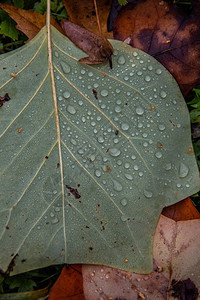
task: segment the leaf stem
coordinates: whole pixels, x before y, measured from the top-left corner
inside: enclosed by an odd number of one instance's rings
[[[99,16],[98,11],[96,0],[94,0],[94,4],[95,8],[96,16],[98,27],[100,37],[102,37],[103,36],[100,24]]]

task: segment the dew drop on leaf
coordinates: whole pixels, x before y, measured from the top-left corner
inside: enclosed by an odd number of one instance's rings
[[[70,92],[66,91],[63,93],[63,97],[67,99],[70,97]]]
[[[162,98],[166,98],[167,94],[165,91],[162,91],[161,90],[160,95]]]
[[[151,77],[150,76],[146,76],[145,79],[146,83],[147,82],[151,81]]]
[[[144,192],[145,197],[150,198],[154,195],[153,194],[151,191],[145,189]]]
[[[127,221],[127,218],[124,214],[123,216],[122,214],[121,219],[123,222]]]
[[[125,176],[128,180],[132,180],[133,178],[134,177],[130,174],[127,174],[126,172]]]
[[[66,63],[62,61],[61,64],[61,65],[63,72],[67,74],[68,73],[70,73],[71,69],[71,67]]]
[[[101,91],[101,94],[103,97],[108,96],[108,91],[104,89]]]
[[[126,61],[124,56],[122,55],[120,55],[118,59],[118,63],[121,65],[125,64]]]
[[[122,191],[122,189],[123,189],[121,184],[117,181],[113,179],[112,178],[113,184],[113,186],[114,190],[118,191]]]
[[[158,127],[159,130],[161,131],[165,130],[165,125],[161,124],[159,124]]]
[[[136,113],[139,115],[143,115],[144,111],[144,109],[140,106],[136,108]]]
[[[126,131],[127,130],[129,129],[129,124],[125,123],[123,123],[121,127],[122,129]]]
[[[127,200],[125,198],[120,201],[122,206],[126,206],[127,204]]]
[[[155,153],[155,155],[157,158],[161,158],[162,157],[162,153],[159,151]]]
[[[182,178],[186,177],[188,175],[189,169],[185,164],[181,162],[179,168],[179,176]]]
[[[67,110],[71,115],[72,113],[72,115],[76,113],[76,109],[72,106],[70,104],[67,108]]]
[[[96,176],[99,177],[101,176],[101,171],[100,170],[96,170],[95,173]]]
[[[109,151],[110,155],[114,157],[115,157],[119,156],[121,152],[120,151],[119,149],[115,148],[111,148]]]

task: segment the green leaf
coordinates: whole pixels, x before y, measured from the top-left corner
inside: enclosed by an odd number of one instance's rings
[[[122,6],[127,4],[128,3],[127,0],[118,0],[119,4],[122,5]]]
[[[24,6],[24,0],[13,0],[14,7],[15,6],[19,8],[22,8],[23,10]]]
[[[189,115],[186,104],[174,79],[165,68],[152,57],[119,41],[111,41],[114,49],[112,70],[107,62],[99,65],[84,65],[77,61],[86,55],[53,27],[49,41],[47,28],[43,28],[33,40],[17,50],[0,56],[0,69],[2,73],[0,80],[0,97],[9,96],[10,100],[4,102],[0,109],[0,162],[1,197],[0,202],[0,268],[6,270],[12,258],[16,255],[15,259],[14,274],[55,264],[68,263],[80,263],[101,264],[141,273],[152,272],[152,247],[154,233],[162,208],[177,202],[197,192],[200,187],[197,164],[192,149]],[[51,63],[51,48],[54,56]]]
[[[1,22],[0,27],[0,34],[3,34],[9,37],[11,37],[14,41],[18,39],[18,33],[19,33],[15,26],[16,23],[9,17],[5,19],[5,20]]]

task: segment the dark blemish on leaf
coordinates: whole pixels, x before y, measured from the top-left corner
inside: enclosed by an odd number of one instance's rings
[[[89,226],[85,226],[85,228],[89,229]]]
[[[73,207],[72,206],[69,202],[68,205],[69,207]]]
[[[159,142],[158,141],[157,146],[158,148],[162,148],[164,146]]]
[[[126,101],[125,105],[127,106],[128,104]]]
[[[96,16],[96,12],[94,11],[93,11],[90,13],[94,16]]]
[[[110,149],[108,148],[106,151],[106,153],[108,153]]]
[[[89,247],[89,250],[92,251],[93,249],[93,247]]]
[[[11,99],[8,94],[7,92],[2,98],[0,95],[0,107],[3,106],[4,103],[9,101]]]
[[[19,128],[18,129],[18,133],[22,133],[21,132],[23,128],[21,127]]]
[[[175,297],[176,297],[181,300],[196,300],[198,296],[199,295],[198,290],[195,285],[191,280],[189,277],[188,279],[181,281],[172,280],[170,289],[172,292],[172,296]]]
[[[57,163],[57,165],[56,169],[58,169],[60,167],[60,163]]]
[[[46,222],[46,225],[50,224],[48,223],[50,222]]]
[[[8,68],[4,67],[3,66],[3,70],[6,70]]]
[[[118,135],[119,131],[117,129],[115,132],[115,135]]]
[[[80,187],[80,184],[77,184],[77,187]]]
[[[48,156],[45,156],[45,159],[48,159]]]
[[[175,127],[175,125],[172,120],[169,119],[170,123]]]
[[[109,56],[108,58],[110,69],[112,69],[112,56]]]
[[[81,196],[78,191],[77,189],[73,188],[68,185],[66,185],[66,187],[75,198],[76,199],[82,198],[81,197]]]
[[[9,228],[9,226],[4,227],[8,230]]]
[[[12,252],[11,257],[14,256],[14,252],[13,254]]]
[[[23,264],[26,260],[27,259],[22,259],[21,261]]]
[[[40,74],[38,73],[34,76],[38,76]]]
[[[92,91],[96,99],[98,99],[98,95],[96,90],[94,88]]]

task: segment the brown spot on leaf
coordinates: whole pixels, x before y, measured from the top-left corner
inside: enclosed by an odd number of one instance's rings
[[[57,165],[56,169],[58,169],[60,167],[60,163],[57,163]]]
[[[7,92],[2,98],[0,95],[0,107],[3,106],[4,103],[9,101],[11,99],[8,94]]]
[[[115,132],[115,135],[118,135],[119,131],[117,129]]]
[[[111,168],[108,166],[106,166],[106,168],[105,172],[107,172],[111,171]]]
[[[162,148],[163,146],[159,141],[157,144],[157,147]]]
[[[17,76],[17,75],[18,74],[14,73],[9,74],[14,78],[18,77]]]
[[[81,196],[78,191],[77,189],[73,188],[68,185],[66,185],[66,187],[75,198],[75,199],[79,199]]]
[[[19,128],[18,129],[18,133],[22,133],[21,132],[23,128],[21,127]]]
[[[96,90],[94,88],[92,91],[96,99],[98,99],[98,94]]]

